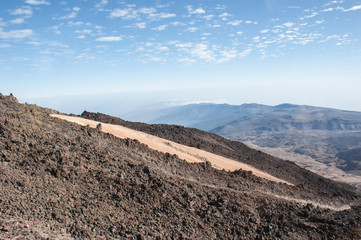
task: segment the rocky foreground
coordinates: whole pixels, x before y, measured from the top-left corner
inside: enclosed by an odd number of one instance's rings
[[[290,163],[251,149],[240,143],[226,140],[215,135],[177,126],[153,125],[126,122],[106,115],[86,113],[84,117],[101,118],[96,120],[124,125],[177,142],[245,162],[284,180],[291,182],[294,186],[267,181],[246,171],[229,172],[217,170],[205,163],[188,163],[174,155],[153,150],[135,140],[129,139],[120,139],[96,129],[81,126],[51,117],[56,111],[27,104],[19,104],[15,97],[0,95],[0,239],[105,239],[294,239],[361,239],[361,218],[360,195],[350,186],[328,180]]]

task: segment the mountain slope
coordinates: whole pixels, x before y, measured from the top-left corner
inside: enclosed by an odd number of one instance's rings
[[[216,128],[210,131],[232,139],[242,141],[250,141],[259,146],[264,147],[283,148],[290,152],[309,156],[319,162],[334,166],[348,173],[361,175],[361,158],[356,157],[360,155],[361,145],[361,113],[329,109],[318,108],[306,106],[282,105],[276,106],[273,111],[259,115],[255,115],[234,121],[222,126]]]
[[[351,187],[324,179],[290,164],[295,169],[313,179],[303,184],[306,180],[295,175],[293,179],[297,186],[274,183],[257,177],[246,171],[229,172],[217,170],[204,163],[188,163],[173,155],[153,150],[135,140],[129,139],[122,139],[95,129],[51,117],[56,111],[26,104],[19,104],[15,98],[0,95],[0,197],[0,239],[22,238],[43,239],[47,237],[51,239],[72,238],[123,239],[127,238],[140,239],[210,239],[235,238],[252,239],[269,238],[296,239],[323,238],[356,239],[361,237],[360,206],[355,205],[361,198]],[[171,132],[178,127],[159,126],[164,135],[182,138],[192,144],[193,139],[188,139],[181,133]],[[198,139],[205,138],[202,144],[214,141],[208,134],[198,131]],[[134,122],[135,126],[153,131],[159,130],[157,126],[138,125]],[[311,185],[313,181],[322,181],[320,186]],[[191,133],[194,129],[183,129]],[[214,149],[221,149],[214,143]],[[273,166],[273,158],[268,162]]]
[[[259,151],[250,148],[240,142],[226,139],[217,135],[192,128],[187,128],[176,125],[154,124],[150,125],[142,123],[130,122],[111,116],[99,113],[93,113],[85,111],[81,116],[85,118],[108,123],[121,125],[133,129],[145,132],[172,141],[192,147],[199,148],[219,155],[237,160],[251,165],[272,175],[296,184],[300,181],[305,185],[315,187],[322,191],[331,187],[334,188],[339,184],[345,186],[344,184],[334,182],[330,185],[330,181],[299,167],[291,161],[284,161]]]
[[[156,123],[178,124],[190,127],[194,127],[212,132],[233,140],[241,141],[278,156],[285,159],[289,159],[311,170],[330,178],[361,185],[361,133],[361,113],[334,109],[286,104],[279,105],[274,107],[255,104],[245,104],[238,106],[219,104],[195,104],[166,109],[159,113],[158,117],[150,121]]]
[[[251,171],[253,175],[271,181],[293,185],[293,184],[279,178],[277,178],[265,172],[259,170],[248,164],[242,163],[229,158],[227,158],[196,148],[183,145],[139,131],[138,131],[121,126],[112,124],[108,124],[78,117],[53,114],[50,116],[79,124],[83,126],[89,126],[95,128],[101,128],[103,133],[109,133],[120,138],[128,138],[136,140],[154,150],[178,156],[179,158],[191,163],[204,163],[208,164],[214,168],[227,171],[235,171],[241,169],[245,171]]]

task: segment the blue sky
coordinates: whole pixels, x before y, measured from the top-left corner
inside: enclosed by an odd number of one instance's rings
[[[274,105],[286,102],[340,108],[361,111],[361,0],[292,0],[176,1],[68,0],[2,0],[0,6],[0,92],[7,94],[11,92],[21,99],[73,95],[133,92],[141,97],[152,91],[179,91],[177,98],[189,101],[210,101],[237,104],[252,102]]]

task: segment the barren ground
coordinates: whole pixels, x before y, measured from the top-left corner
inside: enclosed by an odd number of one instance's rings
[[[191,155],[198,161],[206,161],[207,156],[179,148],[174,142],[245,163],[271,175],[292,182],[293,186],[266,180],[244,170],[228,171],[215,169],[207,162],[189,163],[164,149],[166,153],[155,150],[135,139],[123,139],[89,126],[85,126],[49,116],[56,110],[42,108],[35,105],[21,104],[12,96],[7,97],[0,94],[0,203],[0,239],[194,239],[361,239],[360,196],[351,186],[323,178],[288,161],[284,161],[250,148],[239,142],[230,141],[217,135],[173,125],[151,125],[129,122],[102,114],[83,113],[91,120],[115,124],[158,137],[169,147]]]
[[[101,123],[103,132],[108,133],[120,138],[126,138],[135,139],[153,149],[165,153],[176,154],[180,158],[190,162],[203,162],[207,161],[211,163],[214,168],[232,171],[241,169],[245,171],[251,171],[254,175],[271,181],[289,184],[290,185],[294,185],[286,181],[275,177],[269,174],[259,170],[249,165],[227,158],[195,148],[186,146],[139,131],[133,130],[122,126],[109,124],[105,123]],[[79,124],[83,126],[89,125],[89,126],[94,128],[101,122],[86,119],[78,117],[53,114],[51,116]]]

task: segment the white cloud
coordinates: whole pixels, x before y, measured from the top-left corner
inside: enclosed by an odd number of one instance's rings
[[[320,13],[316,12],[313,12],[309,15],[307,15],[299,19],[301,19],[302,20],[315,17],[316,16]]]
[[[48,28],[51,30],[56,34],[61,34],[61,31],[59,30],[60,26],[64,25],[63,24],[57,25],[56,25]]]
[[[217,7],[216,5],[215,10],[224,10],[228,7],[225,5],[221,4],[217,4]]]
[[[224,13],[218,16],[224,21],[227,21],[229,16],[230,18],[231,16],[231,15],[227,13]]]
[[[57,48],[69,48],[69,45],[58,42],[52,42],[50,43],[49,44],[49,45]]]
[[[204,14],[207,12],[205,10],[201,8],[198,8],[196,9],[191,13],[196,14]]]
[[[0,27],[3,27],[7,25],[2,21],[4,19],[0,18]]]
[[[235,20],[227,23],[234,26],[238,26],[241,22],[242,24],[243,20]]]
[[[73,26],[80,26],[84,24],[84,22],[78,21],[76,22],[72,21],[68,21],[68,25]]]
[[[262,30],[259,32],[264,34],[270,31],[269,29],[263,29],[265,30]]]
[[[112,18],[116,18],[121,17],[127,19],[136,18],[136,14],[132,10],[128,8],[129,9],[115,9],[111,12],[109,17]]]
[[[228,61],[237,57],[237,55],[238,55],[236,50],[223,50],[225,51],[221,51],[220,54],[223,57],[216,61],[219,63],[227,62]]]
[[[156,49],[160,51],[167,51],[170,49],[166,46],[157,46]]]
[[[78,13],[80,10],[80,8],[78,7],[73,7],[72,10],[72,12],[66,15],[59,17],[55,17],[52,19],[57,20],[62,20],[71,19],[77,17]]]
[[[282,25],[286,27],[290,27],[294,26],[294,23],[290,22],[287,22]]]
[[[151,8],[144,7],[139,9],[138,10],[137,12],[144,14],[148,14],[155,13],[157,10],[155,8],[151,7]]]
[[[190,54],[193,56],[197,57],[203,60],[210,61],[215,61],[215,57],[213,51],[209,50],[207,45],[203,43],[199,43],[201,44],[196,44],[196,46],[192,49],[190,50]]]
[[[192,63],[196,63],[197,61],[191,58],[185,57],[187,58],[182,58],[177,61],[181,62]]]
[[[155,44],[151,42],[146,42],[144,45],[144,46],[149,47],[153,46]]]
[[[210,20],[215,16],[213,15],[206,15],[204,16],[203,17],[203,18],[209,21]]]
[[[330,2],[324,4],[323,7],[329,6],[335,4],[341,4],[345,2],[345,0],[334,0]]]
[[[75,18],[77,15],[77,13],[75,12],[71,12],[70,14],[59,17],[57,18],[53,18],[56,20],[62,20]]]
[[[111,18],[119,18],[119,17],[127,20],[132,19],[141,19],[142,16],[152,21],[157,21],[162,19],[171,18],[176,16],[176,14],[172,13],[164,13],[166,12],[157,13],[156,9],[152,7],[149,8],[145,7],[138,9],[134,9],[128,5],[128,8],[120,9],[119,8],[112,10],[109,16]]]
[[[121,9],[117,8],[119,9],[114,9],[110,14],[110,16],[111,18],[122,17],[126,16],[129,12],[129,10],[127,9]]]
[[[25,1],[27,4],[36,5],[50,5],[50,3],[44,0],[27,0]]]
[[[6,32],[1,31],[4,29],[0,28],[0,38],[5,39],[20,39],[32,36],[33,35],[33,31],[31,29],[15,30],[10,31]]]
[[[191,32],[195,32],[200,29],[196,27],[189,27],[185,30]]]
[[[354,6],[348,9],[344,9],[344,12],[353,11],[357,10],[361,10],[361,5],[356,5],[358,6]]]
[[[10,21],[12,24],[20,24],[24,22],[25,20],[22,18],[17,18]]]
[[[321,10],[321,12],[330,12],[338,10],[340,11],[347,12],[352,11],[361,10],[361,5],[357,5],[347,9],[343,9],[345,8],[339,6],[335,7],[330,7],[326,9]]]
[[[167,25],[163,25],[153,28],[153,30],[163,31],[164,30],[169,26]]]
[[[40,46],[42,44],[40,43],[35,41],[31,41],[26,43],[32,45],[36,46]]]
[[[175,46],[181,48],[189,48],[193,46],[193,44],[189,42],[185,42],[187,43],[175,43]]]
[[[238,55],[241,57],[245,57],[249,55],[252,51],[252,49],[247,49],[245,50]]]
[[[86,35],[90,35],[92,34],[92,30],[88,29],[83,29],[85,30],[79,30],[75,31],[75,33],[80,34],[77,38],[80,39],[85,39],[86,37]]]
[[[147,25],[146,22],[138,22],[140,23],[136,23],[133,25],[137,28],[141,29],[145,29]]]
[[[242,35],[244,33],[241,31],[235,33],[238,35]]]
[[[0,48],[8,48],[12,46],[9,44],[0,44]]]
[[[330,12],[335,10],[335,9],[330,7],[331,8],[324,9],[320,11],[322,12]]]
[[[100,37],[95,40],[98,41],[103,41],[107,42],[120,41],[122,40],[122,37],[120,36],[110,36],[106,37]]]
[[[88,29],[83,29],[85,30],[78,31],[76,32],[83,34],[91,34],[92,32],[92,30]]]
[[[95,5],[95,8],[99,11],[104,11],[104,7],[108,4],[108,0],[100,0],[100,2]]]
[[[187,8],[188,12],[190,15],[195,14],[204,14],[207,12],[202,8],[193,9],[193,7],[189,5],[187,7],[186,5],[186,10]]]
[[[22,57],[14,57],[10,59],[13,61],[17,61],[15,62],[24,61],[28,61],[29,59],[30,58]]]
[[[73,58],[79,61],[86,61],[84,62],[91,60],[95,58],[96,57],[92,54],[87,52],[82,52],[84,53],[81,53],[77,56],[76,56]]]
[[[18,9],[13,10],[10,12],[12,16],[13,15],[22,15],[31,16],[33,13],[32,9],[30,7],[26,6],[27,7],[16,8]]]
[[[259,42],[260,40],[260,36],[257,36],[253,38],[254,43],[255,42]]]
[[[162,18],[160,19],[167,18],[176,17],[176,14],[170,13],[162,13],[164,12],[157,14],[150,14],[150,17],[153,18]]]
[[[229,13],[225,12],[221,14],[220,13],[219,17],[222,18],[230,17],[231,15]]]

